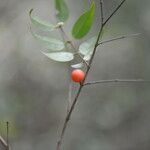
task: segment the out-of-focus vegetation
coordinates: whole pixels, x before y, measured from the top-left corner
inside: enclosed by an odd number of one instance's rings
[[[30,32],[30,19],[28,14],[30,9],[33,8],[38,16],[53,23],[56,23],[54,1],[50,0],[0,0],[0,134],[5,137],[6,121],[10,121],[10,141],[12,149],[17,150],[32,150],[55,149],[56,141],[66,113],[67,98],[69,81],[68,64],[61,64],[51,61],[40,53],[42,47],[35,41]],[[83,90],[66,134],[64,142],[63,149],[68,150],[141,150],[150,150],[150,127],[150,108],[150,85],[147,83],[140,83],[132,84],[124,83],[122,84],[105,84],[89,86]],[[139,37],[122,40],[100,46],[94,61],[93,67],[90,72],[88,80],[93,80],[119,78],[126,78],[130,79],[137,78],[150,79],[150,69],[149,65],[150,59],[150,42],[150,0],[133,0],[126,2],[117,15],[112,18],[110,23],[106,28],[104,39],[108,39],[115,36],[124,35],[135,33],[142,33]],[[87,0],[67,0],[70,12],[70,17],[65,26],[65,31],[71,35],[72,26],[78,17],[89,5]],[[88,35],[83,41],[95,35],[99,27],[99,1],[96,0],[97,6],[95,22],[94,26]],[[109,15],[117,5],[119,1],[104,0],[105,8],[105,18]],[[54,37],[60,36],[58,32],[51,32]],[[77,45],[82,41],[76,41]],[[77,86],[74,85],[74,92]]]

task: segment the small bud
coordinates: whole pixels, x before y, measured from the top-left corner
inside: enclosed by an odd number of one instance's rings
[[[56,26],[54,27],[57,28],[58,28],[64,25],[64,22],[58,22]]]

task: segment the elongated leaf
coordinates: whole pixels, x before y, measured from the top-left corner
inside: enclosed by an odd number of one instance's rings
[[[65,21],[69,18],[69,10],[65,1],[66,0],[55,0],[55,7],[58,12],[57,15],[57,17],[59,20],[64,22]]]
[[[95,10],[95,4],[94,1],[91,5],[90,9],[80,16],[74,25],[72,31],[72,35],[77,39],[79,39],[85,36],[89,31],[90,30],[93,23]]]
[[[79,46],[79,52],[83,55],[89,55],[87,54],[92,53],[93,50],[97,39],[97,36],[95,36],[90,39],[86,41]]]
[[[52,38],[43,36],[41,36],[32,32],[31,32],[34,37],[35,38],[42,44],[44,45],[42,46],[46,46],[44,47],[53,51],[58,51],[62,50],[65,46],[63,42],[57,39]]]
[[[70,61],[74,59],[74,55],[72,53],[68,52],[60,52],[48,53],[42,52],[44,55],[51,59],[55,61],[62,62],[66,62]]]
[[[80,63],[71,65],[72,68],[77,68],[75,69],[79,68],[82,68],[84,65],[82,62]]]
[[[55,26],[52,24],[42,20],[37,17],[32,15],[33,9],[31,9],[29,13],[30,18],[33,25],[38,28],[44,31],[51,31],[55,29]]]

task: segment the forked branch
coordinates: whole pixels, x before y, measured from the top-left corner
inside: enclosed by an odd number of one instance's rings
[[[121,7],[125,2],[127,0],[122,0],[122,1],[111,14],[106,20],[103,24],[103,25],[107,24],[107,23],[116,13]]]
[[[64,135],[68,125],[68,123],[71,117],[73,111],[77,102],[81,92],[84,86],[85,81],[87,77],[93,61],[96,51],[97,47],[98,47],[100,38],[102,34],[102,31],[107,22],[113,17],[113,16],[120,8],[124,3],[127,0],[123,0],[118,6],[106,20],[107,21],[104,21],[103,16],[103,5],[102,0],[100,0],[101,10],[101,25],[98,35],[93,51],[91,58],[89,62],[89,64],[86,71],[85,78],[80,85],[77,92],[75,97],[71,105],[69,112],[68,112],[64,122],[62,130],[58,141],[57,144],[56,150],[60,150],[62,143]]]

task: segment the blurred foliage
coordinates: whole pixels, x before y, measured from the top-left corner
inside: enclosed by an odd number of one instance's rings
[[[59,64],[44,57],[40,52],[44,48],[36,44],[31,34],[29,26],[30,24],[28,13],[31,8],[36,9],[37,15],[45,20],[56,22],[55,15],[55,3],[51,0],[21,0],[0,0],[0,7],[0,84],[0,132],[5,138],[5,122],[9,120],[11,129],[10,137],[10,141],[12,149],[19,150],[30,150],[55,149],[56,142],[66,111],[67,100],[69,81],[68,64]],[[149,130],[150,122],[150,103],[149,99],[150,95],[150,85],[146,83],[130,84],[103,84],[85,88],[82,93],[78,104],[73,114],[64,142],[63,149],[82,150],[146,150],[150,150],[150,134]],[[141,36],[133,39],[128,39],[102,45],[97,52],[92,69],[87,80],[93,80],[119,78],[138,78],[149,79],[150,75],[149,59],[150,55],[149,47],[150,33],[150,8],[150,0],[134,0],[126,2],[117,15],[112,18],[110,23],[107,27],[103,40],[116,36],[124,34],[141,33]],[[79,15],[89,8],[89,4],[87,0],[80,1],[66,0],[69,7],[70,13],[69,19],[65,25],[65,31],[69,34],[73,24]],[[94,36],[99,28],[99,1],[96,0],[96,14],[94,26],[86,38],[80,41],[74,41],[78,45]],[[105,8],[104,16],[107,17],[117,5],[119,1],[104,0]],[[48,35],[59,37],[59,32],[52,32]],[[73,89],[74,93],[78,85],[74,85]]]

